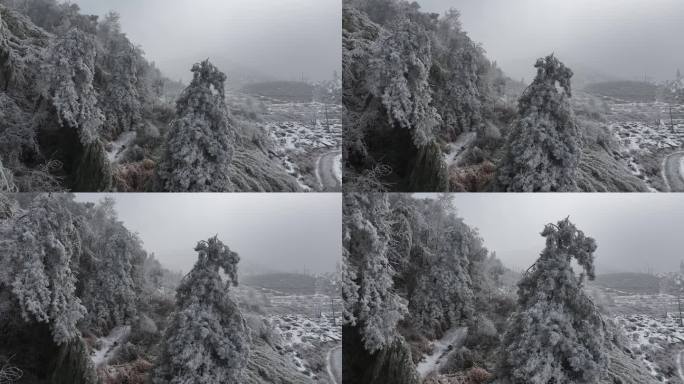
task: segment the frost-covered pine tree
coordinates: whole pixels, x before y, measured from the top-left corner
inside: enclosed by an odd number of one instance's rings
[[[94,37],[76,28],[72,28],[67,32],[54,38],[55,40],[49,50],[48,64],[44,66],[40,88],[44,96],[50,100],[56,111],[59,123],[63,128],[76,130],[82,148],[73,166],[75,170],[71,186],[75,190],[100,191],[109,189],[111,185],[111,168],[100,138],[104,116],[98,105],[97,93],[93,85],[96,53]]]
[[[229,177],[230,165],[233,155],[235,138],[225,100],[224,83],[227,77],[207,60],[194,65],[192,69],[194,76],[192,82],[183,92],[176,104],[177,119],[172,123],[167,139],[165,156],[162,163],[160,176],[165,190],[177,192],[223,192],[232,190],[232,184]]]
[[[445,194],[435,199],[409,200],[415,208],[414,213],[409,215],[412,229],[412,245],[408,268],[403,275],[409,299],[409,316],[415,328],[430,337],[437,337],[444,331],[454,326],[461,320],[472,317],[475,299],[473,290],[474,284],[471,277],[472,259],[487,252],[482,246],[480,239],[472,234],[472,230],[456,214],[451,202],[452,196]]]
[[[443,120],[443,132],[449,139],[454,140],[462,133],[479,129],[483,120],[482,112],[485,89],[483,82],[485,71],[489,65],[480,46],[476,45],[461,28],[460,15],[458,11],[451,9],[437,22],[436,30],[433,36],[433,65],[430,71],[430,82],[433,86],[433,102]]]
[[[389,261],[391,233],[389,218],[390,214],[387,197],[380,194],[365,194],[349,193],[344,198],[342,294],[344,301],[344,316],[346,324],[358,327],[365,349],[372,353],[392,343],[397,337],[396,325],[407,313],[406,302],[394,291],[392,278],[396,272]]]
[[[435,109],[431,104],[431,95],[428,80],[430,68],[432,64],[430,37],[423,27],[405,17],[401,17],[383,32],[372,48],[372,57],[369,61],[367,80],[370,92],[376,97],[380,98],[385,109],[391,125],[410,130],[414,143],[418,147],[423,147],[434,139],[434,128],[439,125],[440,118]]]
[[[134,129],[142,120],[143,109],[142,102],[144,98],[140,91],[145,88],[143,84],[145,75],[141,49],[133,45],[121,31],[119,23],[119,14],[110,11],[98,25],[98,48],[100,52],[97,58],[98,70],[97,85],[100,90],[99,99],[102,106],[104,117],[103,131],[113,139],[122,132]]]
[[[546,246],[536,263],[528,270],[518,284],[518,309],[509,320],[509,327],[503,339],[499,375],[506,383],[523,384],[545,384],[596,383],[608,363],[604,350],[605,326],[597,309],[583,290],[583,281],[586,275],[592,281],[594,277],[594,254],[596,244],[593,238],[588,237],[566,218],[556,224],[548,224],[540,235],[546,238]],[[585,271],[576,276],[572,267],[574,261]]]
[[[83,237],[83,252],[80,263],[79,295],[88,312],[84,320],[91,328],[106,333],[112,328],[133,318],[136,313],[137,291],[142,283],[136,284],[135,277],[135,265],[144,261],[144,252],[137,236],[126,229],[117,219],[113,199],[107,198],[94,208]]]
[[[36,321],[49,324],[55,343],[61,345],[78,336],[79,332],[76,325],[86,312],[75,293],[76,274],[72,269],[78,262],[81,242],[76,219],[67,208],[68,195],[40,195],[35,197],[28,208],[15,213],[0,223],[0,266],[0,289],[9,289],[16,300],[22,316],[26,322]]]
[[[74,28],[63,35],[55,37],[55,41],[50,50],[49,64],[45,66],[42,88],[44,94],[50,98],[57,112],[57,116],[61,125],[78,130],[78,136],[84,146],[90,145],[98,139],[104,117],[97,103],[97,95],[93,85],[95,69],[95,43],[93,37],[78,29]]]
[[[581,156],[581,137],[570,102],[571,92],[570,79],[574,73],[555,57],[551,55],[536,62],[537,74],[535,80],[525,91],[518,102],[519,117],[508,139],[507,152],[500,166],[497,178],[498,189],[514,192],[560,192],[577,190],[576,178]]]
[[[249,333],[244,320],[237,305],[228,295],[230,284],[237,285],[237,266],[239,256],[222,243],[216,236],[206,241],[199,242],[195,249],[199,254],[196,264],[177,289],[176,300],[177,308],[166,331],[158,364],[153,374],[153,384],[242,383],[243,371],[249,358]],[[221,269],[228,280],[223,281]]]

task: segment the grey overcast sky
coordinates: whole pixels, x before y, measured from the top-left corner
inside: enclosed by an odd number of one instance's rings
[[[417,0],[423,10],[443,14],[449,7],[461,10],[463,27],[475,41],[482,43],[490,59],[497,60],[501,67],[513,78],[531,80],[535,72],[533,66],[535,59],[554,52],[568,64],[627,79],[643,78],[645,74],[657,80],[673,79],[678,66],[684,70],[684,51],[681,39],[684,34],[684,1],[677,0]]]
[[[82,8],[82,12],[103,16],[112,9],[121,15],[122,29],[135,44],[141,45],[148,59],[156,62],[165,74],[172,79],[190,80],[190,69],[193,63],[209,58],[227,73],[229,83],[236,68],[251,75],[260,74],[266,77],[283,80],[298,79],[303,75],[310,80],[332,79],[333,70],[340,72],[341,62],[341,0],[115,0],[71,0]]]
[[[309,271],[317,273],[334,272],[341,257],[341,194],[316,193],[312,194],[235,194],[161,194],[145,193],[138,194],[75,194],[77,201],[97,202],[107,195],[115,199],[119,218],[129,230],[139,233],[146,250],[154,253],[161,263],[171,270],[186,272],[190,270],[196,261],[196,253],[193,249],[199,240],[205,240],[217,234],[224,243],[241,256],[239,269],[244,272],[272,272],[276,271],[295,272]]]
[[[587,235],[596,239],[598,248],[595,253],[597,273],[628,272],[664,272],[678,270],[680,261],[684,259],[684,197],[678,194],[484,194],[456,194],[455,203],[459,215],[470,225],[478,228],[488,249],[495,252],[505,265],[517,271],[527,268],[536,260],[544,246],[544,239],[539,235],[545,224],[558,221],[568,216]]]

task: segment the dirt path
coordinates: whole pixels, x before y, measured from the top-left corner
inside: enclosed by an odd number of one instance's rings
[[[671,192],[684,192],[684,151],[680,151],[669,155],[664,159],[662,172],[665,183]]]
[[[131,326],[121,326],[113,329],[108,336],[99,339],[100,345],[100,349],[94,349],[91,353],[91,358],[96,368],[106,365],[112,357],[114,357],[117,351],[126,340],[130,334],[131,330]]]
[[[126,149],[131,146],[136,137],[136,132],[132,131],[128,131],[121,134],[115,141],[111,142],[111,145],[110,149],[107,153],[107,158],[111,164],[117,163],[121,160],[121,156]]]
[[[467,327],[460,327],[458,328],[454,328],[446,332],[446,334],[439,340],[433,341],[433,353],[430,355],[426,355],[423,360],[419,362],[416,368],[422,379],[430,373],[438,369],[443,362],[442,359],[452,350],[459,348],[464,341],[467,334]]]
[[[333,192],[341,191],[341,165],[341,151],[336,150],[324,154],[319,157],[316,162],[316,177],[322,191]]]
[[[333,348],[328,351],[327,360],[327,370],[330,378],[333,384],[342,384],[342,346],[338,346]]]
[[[458,163],[466,152],[465,149],[469,147],[471,143],[473,143],[477,136],[475,132],[468,132],[462,134],[458,137],[457,141],[449,144],[450,150],[449,154],[445,154],[445,160],[448,166]]]

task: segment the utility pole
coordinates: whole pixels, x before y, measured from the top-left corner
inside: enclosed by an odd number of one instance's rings
[[[335,327],[336,323],[335,313],[334,304],[334,299],[331,295],[330,297],[330,301],[332,314],[333,324]]]
[[[680,326],[684,326],[684,324],[682,320],[681,299],[682,285],[681,279],[681,275],[677,275],[676,279],[677,293],[677,297],[679,316],[679,320]]]

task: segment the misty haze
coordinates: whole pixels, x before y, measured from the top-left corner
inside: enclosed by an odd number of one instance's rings
[[[339,290],[340,235],[340,194],[39,194],[4,194],[0,194],[0,382],[4,384],[194,383],[299,384],[341,384],[341,333],[342,309]]]
[[[634,384],[683,383],[684,319],[682,301],[684,290],[684,257],[681,252],[681,230],[684,226],[684,201],[676,194],[431,194],[375,194],[349,193],[343,197],[343,295],[346,311],[344,355],[345,381],[370,384],[543,384],[560,383],[603,384],[626,383]]]
[[[674,0],[639,1],[543,0],[502,1],[428,0],[413,2],[401,0],[345,0],[343,4],[343,81],[347,119],[344,136],[354,138],[345,147],[345,184],[347,189],[410,192],[684,192],[684,51],[677,48],[677,38],[683,34],[684,3]]]
[[[332,192],[341,190],[342,168],[341,80],[340,53],[341,16],[339,0],[232,1],[122,1],[0,0],[0,52],[3,58],[0,80],[0,108],[4,114],[0,129],[0,191],[15,192]]]
[[[244,1],[204,0],[189,2],[182,0],[152,0],[148,1],[124,0],[113,2],[105,0],[78,0],[70,2],[79,5],[83,13],[97,15],[104,18],[109,11],[116,11],[121,17],[121,27],[133,44],[141,46],[148,60],[156,63],[165,75],[174,80],[180,80],[186,83],[193,78],[189,70],[196,61],[208,58],[220,69],[228,75],[228,86],[236,88],[248,82],[282,80],[297,80],[306,79],[312,81],[333,80],[333,72],[340,73],[341,55],[340,51],[341,9],[339,0],[288,0]]]
[[[341,252],[341,240],[339,235],[341,216],[341,197],[336,194],[316,194],[311,196],[298,194],[236,194],[232,196],[205,194],[75,194],[75,201],[98,203],[107,196],[115,200],[118,219],[131,231],[138,234],[148,252],[154,253],[157,259],[169,269],[186,273],[191,269],[195,262],[192,252],[196,238],[216,234],[241,256],[240,273],[294,272],[301,273],[335,273]]]

